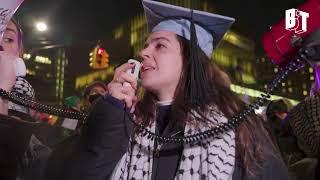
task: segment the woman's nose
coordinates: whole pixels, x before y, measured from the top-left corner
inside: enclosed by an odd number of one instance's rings
[[[145,59],[150,57],[148,48],[146,48],[142,49],[139,53],[139,57],[141,62]]]

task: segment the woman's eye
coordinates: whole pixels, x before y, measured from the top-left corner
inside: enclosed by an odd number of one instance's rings
[[[4,38],[4,40],[3,38],[4,42],[9,43],[11,43],[15,41],[11,38]]]
[[[165,47],[163,44],[159,43],[155,45],[157,46],[156,47],[157,49]]]

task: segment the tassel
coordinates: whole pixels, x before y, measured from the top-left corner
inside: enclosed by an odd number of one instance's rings
[[[187,93],[185,98],[185,102],[187,102],[189,107],[192,109],[193,108],[202,108],[205,106],[208,101],[210,96],[208,90],[210,89],[208,86],[208,78],[206,75],[206,70],[204,66],[209,64],[207,63],[203,63],[199,58],[199,50],[198,43],[195,26],[193,18],[193,10],[191,10],[191,15],[190,36],[190,45],[189,43],[190,53],[189,66],[187,80]]]

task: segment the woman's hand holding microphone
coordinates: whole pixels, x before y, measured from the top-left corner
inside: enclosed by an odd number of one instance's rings
[[[116,98],[125,102],[127,108],[129,108],[131,113],[133,113],[135,109],[135,106],[138,100],[136,95],[138,74],[140,68],[140,64],[138,61],[134,60],[130,60],[126,63],[122,65],[115,70],[114,78],[113,79],[108,85],[108,93],[112,96]]]

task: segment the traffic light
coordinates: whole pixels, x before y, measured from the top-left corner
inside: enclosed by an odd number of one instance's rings
[[[103,48],[98,45],[90,52],[89,56],[90,56],[89,62],[90,62],[89,66],[94,69],[96,69],[107,68],[109,65],[109,55],[104,48]]]

